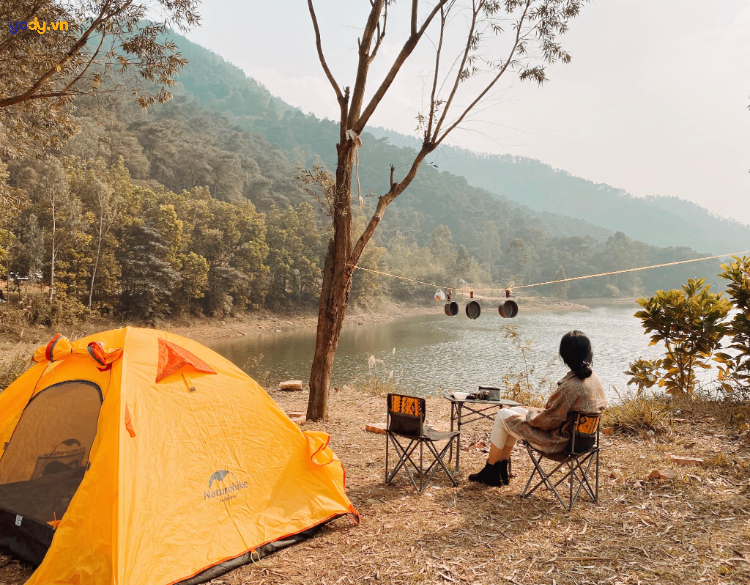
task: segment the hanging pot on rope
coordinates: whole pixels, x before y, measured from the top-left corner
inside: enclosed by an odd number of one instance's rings
[[[501,302],[499,306],[499,314],[504,318],[512,318],[516,317],[519,311],[518,306],[516,302],[510,299],[510,290],[506,289],[505,293],[506,297],[506,300]]]
[[[518,305],[515,301],[511,300],[507,300],[501,302],[499,306],[499,314],[504,318],[512,318],[516,317],[519,311]]]
[[[458,313],[459,307],[457,302],[451,300],[451,296],[452,292],[450,289],[447,294],[447,301],[448,301],[445,305],[444,309],[447,316],[456,316]]]
[[[476,300],[471,300],[466,306],[465,311],[468,318],[472,319],[476,319],[480,316],[481,312],[481,308],[479,304]],[[470,299],[473,299],[473,291],[470,291]]]

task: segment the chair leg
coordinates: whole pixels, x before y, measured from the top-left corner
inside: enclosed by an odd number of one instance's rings
[[[591,486],[588,480],[588,475],[595,457],[598,457],[598,450],[597,452],[593,452],[582,458],[576,459],[576,468],[579,473],[575,473],[575,478],[579,483],[578,489],[573,502],[577,501],[578,496],[582,488],[585,491],[594,504],[598,503],[598,474],[595,479],[596,483],[596,492]],[[584,465],[586,466],[584,470]]]
[[[458,483],[453,475],[445,464],[444,459],[446,453],[450,449],[452,449],[452,443],[455,437],[452,437],[442,450],[438,452],[437,448],[432,441],[427,442],[427,446],[434,459],[432,463],[426,472],[427,475],[426,484],[430,481],[432,477],[439,467],[443,469],[451,481],[454,487],[458,485]]]
[[[522,498],[526,498],[538,488],[541,483],[536,485],[533,490],[529,491],[529,487],[534,478],[538,472],[541,478],[541,474],[539,471],[537,462],[531,452],[528,453],[534,464],[534,468],[521,495]]]
[[[442,468],[448,476],[454,487],[458,485],[457,481],[446,465],[444,459],[449,450],[453,448],[454,436],[439,452],[433,441],[414,441],[405,449],[396,441],[394,436],[394,447],[398,450],[400,450],[401,456],[399,463],[394,470],[387,475],[387,483],[392,482],[397,472],[403,467],[406,471],[415,489],[422,494],[438,469]],[[424,462],[423,443],[426,443],[428,451],[432,455],[433,460],[426,470],[424,467]],[[419,442],[420,454],[419,466],[413,461],[411,457],[417,447]],[[418,485],[413,477],[409,465],[413,467],[415,472],[420,474]]]
[[[543,456],[540,452],[536,457],[535,452],[530,446],[526,445],[527,451],[534,467],[525,487],[521,497],[526,498],[543,485],[555,494],[556,498],[566,511],[571,511],[578,499],[581,491],[585,492],[594,503],[598,505],[599,491],[599,472],[600,468],[599,449],[595,449],[590,452],[576,456],[571,456],[553,468],[549,473],[545,472],[542,464]],[[567,480],[569,484],[567,489],[568,501],[566,504],[557,488],[562,483]],[[562,467],[565,467],[563,475],[553,483],[552,476],[558,472]],[[588,477],[593,465],[595,475],[594,479],[595,483],[593,488]],[[540,479],[531,489],[529,489],[538,473]]]
[[[600,469],[599,452],[598,446],[596,452],[595,458],[596,456],[595,475],[595,503],[598,504],[599,502],[599,473]]]
[[[417,466],[411,458],[411,456],[420,441],[416,440],[411,440],[408,446],[405,449],[392,434],[388,434],[392,442],[394,447],[399,454],[399,460],[392,472],[387,472],[386,479],[386,483],[389,484],[393,481],[398,471],[403,467],[407,474],[415,489],[419,490],[419,486],[416,483],[408,464],[409,463],[417,470]]]
[[[534,464],[535,468],[521,496],[521,497],[526,498],[539,488],[543,484],[551,491],[552,491],[563,508],[569,512],[569,507],[565,502],[557,490],[555,485],[552,484],[550,477],[560,469],[566,462],[559,463],[550,473],[545,473],[541,463],[543,457],[540,453],[537,459],[530,447],[527,446],[527,451]],[[537,472],[541,479],[530,491],[528,488],[531,483],[533,478]],[[558,484],[562,481],[561,479]]]
[[[420,456],[419,471],[420,483],[420,487],[419,489],[420,495],[423,491],[425,486],[424,481],[423,453],[423,449],[424,441],[419,441]]]
[[[569,487],[569,510],[571,510],[574,502],[573,498],[574,480],[574,468],[571,462],[569,460],[568,465],[570,472],[568,481]],[[578,490],[580,492],[580,486]],[[577,492],[576,495],[577,497]]]
[[[386,444],[385,465],[385,483],[386,485],[390,482],[388,482],[389,458],[389,435],[386,431],[386,436],[385,440]]]
[[[554,491],[557,486],[564,480],[567,475],[562,478],[556,483],[553,486],[549,478],[553,475],[563,466],[565,462],[560,463],[548,473],[545,472],[541,463],[543,456],[540,454],[538,458],[534,457],[532,452],[528,452],[535,466],[535,469],[527,484],[522,497],[527,497],[537,490],[542,485],[546,485]],[[540,477],[539,481],[531,490],[527,490],[536,472]]]

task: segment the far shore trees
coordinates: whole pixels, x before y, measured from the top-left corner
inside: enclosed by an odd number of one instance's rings
[[[488,105],[500,80],[513,76],[542,85],[547,79],[545,65],[561,61],[566,64],[571,58],[559,43],[559,37],[567,32],[571,20],[579,15],[584,0],[439,0],[431,2],[412,0],[406,8],[390,0],[372,0],[358,43],[356,72],[353,84],[342,87],[325,57],[322,32],[312,0],[307,1],[314,30],[319,61],[335,95],[340,110],[335,179],[328,181],[327,202],[333,228],[324,262],[315,351],[310,377],[310,392],[307,417],[313,421],[326,417],[330,382],[334,360],[352,287],[353,274],[366,246],[383,218],[386,209],[412,182],[425,158],[442,144],[451,133]],[[397,174],[393,164],[382,172],[390,174],[388,191],[379,196],[375,210],[359,236],[353,234],[351,190],[356,156],[365,156],[360,137],[393,84],[398,74],[417,48],[427,50],[430,42],[434,48],[432,69],[426,82],[426,107],[417,116],[417,127],[422,139],[421,147],[405,172]],[[401,47],[395,47],[395,55],[387,73],[368,90],[370,68],[383,44],[389,22],[389,18],[402,18],[408,31]],[[457,57],[447,47],[457,43],[462,46]],[[414,92],[421,92],[421,82],[417,77]]]

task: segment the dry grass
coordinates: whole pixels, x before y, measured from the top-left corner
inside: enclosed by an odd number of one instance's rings
[[[673,420],[677,407],[668,395],[647,393],[639,395],[633,391],[619,396],[620,400],[616,403],[611,405],[605,412],[601,420],[604,426],[612,427],[616,430],[628,433],[636,433],[647,432],[665,434],[671,434],[673,427]]]
[[[23,346],[16,349],[4,352],[0,356],[0,393],[8,386],[30,366],[30,357],[27,347]]]
[[[618,434],[603,438],[600,502],[599,507],[581,499],[572,513],[566,513],[543,491],[524,501],[518,497],[532,468],[526,454],[517,448],[513,460],[517,476],[507,488],[483,488],[467,482],[465,475],[481,467],[486,454],[467,446],[489,438],[489,420],[463,428],[460,485],[455,489],[440,475],[421,498],[402,474],[391,487],[383,486],[385,436],[364,432],[364,423],[385,421],[385,398],[346,388],[332,394],[330,419],[324,423],[305,423],[302,428],[323,430],[331,434],[331,445],[346,466],[348,493],[363,517],[360,527],[343,518],[330,523],[313,539],[213,580],[215,585],[404,584],[526,585],[587,584],[750,584],[750,435],[699,416],[682,415],[690,422],[674,424],[671,434]],[[0,559],[0,583],[20,584],[31,572],[12,559]],[[449,425],[448,401],[428,397],[427,420],[440,429]],[[286,411],[305,410],[306,393],[272,393]],[[703,457],[707,463],[700,467],[676,467],[667,456],[669,452]],[[675,469],[679,478],[670,482],[641,481],[654,469]]]

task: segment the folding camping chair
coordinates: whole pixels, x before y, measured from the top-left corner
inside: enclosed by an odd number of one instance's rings
[[[536,449],[526,441],[522,441],[534,465],[534,469],[521,496],[526,499],[543,484],[554,493],[561,504],[567,511],[571,511],[582,489],[596,505],[598,501],[599,477],[599,427],[600,415],[570,412],[565,424],[571,424],[573,431],[570,442],[562,453],[547,455]],[[556,487],[568,479],[569,488],[566,502]],[[545,458],[558,463],[551,471],[545,472],[541,462]],[[595,465],[594,474],[595,486],[592,490],[589,480],[589,472],[594,461]],[[565,474],[553,484],[552,476],[561,469]],[[531,490],[529,487],[537,474],[540,478]]]
[[[398,471],[403,468],[417,491],[421,494],[427,486],[438,468],[442,468],[448,476],[454,487],[459,484],[444,462],[444,458],[459,435],[459,431],[439,432],[425,425],[425,400],[421,398],[395,394],[388,394],[387,399],[386,456],[385,483],[391,484]],[[398,460],[393,470],[389,472],[389,444],[392,444],[398,455]],[[426,470],[423,465],[424,459],[423,449],[425,444],[434,459]],[[411,457],[419,446],[419,466]],[[440,451],[434,443],[447,440],[446,444]],[[399,438],[410,441],[406,447],[400,442]],[[419,479],[419,484],[415,479],[412,469]]]

